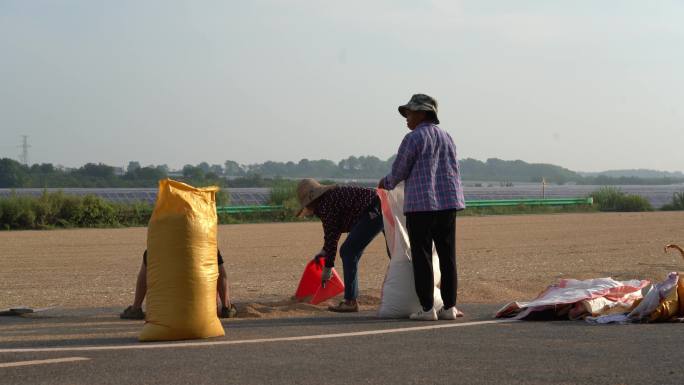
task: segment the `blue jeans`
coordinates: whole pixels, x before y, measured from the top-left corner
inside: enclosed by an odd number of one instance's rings
[[[340,248],[340,255],[343,263],[345,292],[344,298],[347,300],[356,300],[358,296],[358,264],[364,250],[367,246],[383,228],[383,220],[378,199],[363,213],[357,223],[353,226],[344,242]]]

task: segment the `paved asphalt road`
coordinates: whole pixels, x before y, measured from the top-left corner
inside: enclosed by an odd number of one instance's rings
[[[486,305],[463,305],[468,317],[456,322],[414,322],[406,320],[380,320],[367,313],[308,318],[274,319],[247,319],[223,321],[228,335],[223,338],[175,343],[137,343],[136,338],[142,322],[118,320],[113,314],[116,309],[53,311],[26,317],[0,317],[0,384],[374,384],[684,384],[684,324],[626,325],[588,325],[580,321],[487,323],[497,307]],[[105,350],[71,350],[25,351],[36,348],[79,348],[96,346]],[[27,361],[62,359],[66,361],[16,366]],[[369,330],[376,334],[360,334]]]

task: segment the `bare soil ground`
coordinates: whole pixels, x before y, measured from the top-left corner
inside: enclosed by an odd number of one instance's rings
[[[660,280],[670,271],[683,269],[684,261],[673,253],[664,255],[663,244],[684,242],[684,212],[653,212],[649,213],[614,213],[464,217],[457,221],[457,248],[459,276],[459,303],[500,303],[531,298],[548,285],[562,278],[612,277],[619,280],[638,278]],[[37,307],[56,305],[62,308],[124,307],[132,302],[135,282],[146,240],[146,228],[94,229],[0,232],[0,308],[21,305]],[[219,245],[225,258],[233,297],[243,317],[281,317],[326,311],[324,307],[295,303],[292,298],[305,263],[322,247],[322,228],[319,222],[296,223],[228,225],[219,227]],[[361,261],[360,280],[363,308],[372,310],[379,302],[380,290],[388,262],[381,234],[368,248]],[[338,257],[337,266],[340,271],[342,264]]]

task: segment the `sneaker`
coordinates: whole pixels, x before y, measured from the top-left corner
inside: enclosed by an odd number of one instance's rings
[[[460,311],[454,306],[451,307],[447,309],[443,308],[438,312],[438,319],[443,320],[454,320],[458,317],[463,317],[464,314]]]
[[[237,317],[237,309],[234,304],[231,304],[230,308],[222,307],[220,312],[219,315],[220,318],[233,318]]]
[[[332,312],[338,312],[343,313],[358,312],[359,310],[358,304],[359,303],[355,302],[353,304],[349,304],[345,301],[341,301],[338,305],[334,306],[330,306],[329,305],[328,310]]]
[[[142,309],[143,308],[133,308],[133,306],[129,306],[120,314],[120,318],[123,319],[127,319],[142,320],[145,318],[145,314]]]
[[[421,310],[415,313],[412,313],[409,318],[412,320],[431,321],[437,321],[438,319],[437,314],[434,308],[434,307],[427,311]]]

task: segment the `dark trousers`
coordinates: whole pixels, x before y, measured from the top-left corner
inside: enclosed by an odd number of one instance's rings
[[[347,300],[353,300],[357,299],[359,290],[358,285],[358,264],[363,252],[368,244],[377,236],[383,228],[383,219],[380,210],[380,204],[379,199],[376,199],[361,216],[357,223],[353,226],[346,239],[340,248],[340,254],[343,264],[345,291],[344,298]]]
[[[433,307],[434,281],[432,262],[432,244],[434,243],[438,255],[441,275],[440,290],[445,309],[456,305],[457,281],[456,252],[456,210],[444,210],[442,211],[406,213],[406,221],[410,244],[416,291],[420,302],[424,310],[428,310]]]

